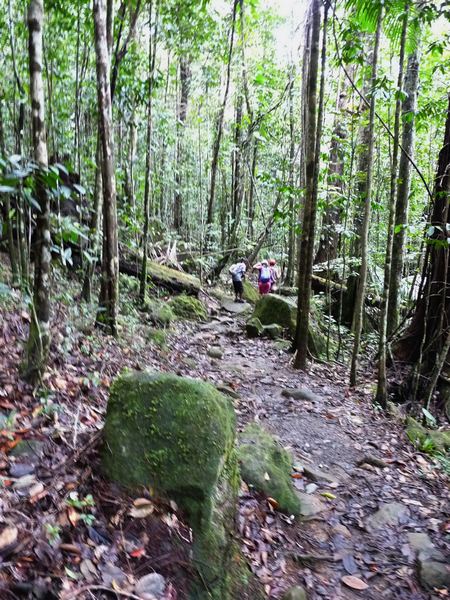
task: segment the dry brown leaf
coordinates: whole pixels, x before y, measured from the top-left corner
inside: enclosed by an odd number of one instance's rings
[[[279,505],[278,501],[273,498],[269,497],[268,496],[267,501],[272,508],[274,509],[278,509]]]
[[[367,589],[369,587],[367,583],[357,577],[356,577],[352,575],[346,575],[341,578],[341,580],[344,584],[352,589],[361,591]]]
[[[69,520],[73,527],[76,527],[80,519],[80,513],[73,507],[68,507],[67,512],[67,516]]]
[[[4,551],[8,549],[16,542],[18,534],[18,529],[14,526],[6,527],[0,534],[0,552]]]
[[[138,518],[144,518],[148,516],[154,512],[155,508],[154,504],[148,499],[144,498],[137,498],[133,503],[134,506],[130,509],[129,514],[131,517]]]

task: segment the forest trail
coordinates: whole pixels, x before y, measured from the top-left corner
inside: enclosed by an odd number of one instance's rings
[[[99,438],[111,380],[124,368],[150,368],[208,380],[233,398],[239,429],[254,419],[278,437],[294,456],[293,484],[301,495],[305,517],[295,520],[274,510],[265,498],[242,485],[238,523],[239,545],[270,598],[277,599],[292,585],[301,584],[308,590],[308,600],[349,600],[363,597],[368,600],[424,600],[445,598],[446,590],[427,593],[418,581],[415,545],[421,546],[423,561],[435,557],[445,561],[445,535],[450,526],[448,478],[430,459],[415,451],[404,435],[403,425],[376,412],[372,407],[373,383],[369,382],[350,393],[346,368],[314,363],[307,374],[293,369],[286,342],[247,338],[243,329],[247,306],[227,301],[224,306],[243,315],[220,309],[206,323],[178,322],[167,336],[167,345],[161,349],[147,341],[145,318],[142,313],[118,340],[98,333],[74,305],[59,303],[54,328],[54,357],[45,381],[47,393],[36,397],[17,375],[29,317],[26,311],[2,311],[0,322],[0,415],[2,419],[0,472],[4,486],[1,496],[3,521],[18,537],[9,550],[0,581],[0,590],[13,590],[12,599],[45,590],[49,599],[87,598],[100,583],[95,598],[111,598],[110,582],[133,582],[155,569],[173,585],[171,598],[183,599],[190,575],[186,567],[188,532],[169,508],[159,506],[152,517],[142,520],[129,515],[134,499],[103,479],[98,464]],[[355,592],[342,582],[342,577],[353,575],[367,584],[369,588]],[[72,491],[81,499],[91,496],[93,504],[83,508],[67,504]],[[25,454],[16,454],[17,444],[25,445]],[[381,505],[388,505],[390,512],[377,513]],[[93,522],[79,519],[92,513]]]
[[[278,437],[283,446],[291,450],[301,478],[292,479],[305,505],[305,516],[298,524],[271,510],[264,498],[258,503],[253,496],[244,494],[241,501],[240,525],[244,550],[272,598],[288,585],[303,584],[309,591],[308,598],[390,600],[396,599],[421,600],[444,597],[447,592],[427,594],[418,582],[417,544],[434,544],[445,552],[444,536],[449,526],[450,508],[448,483],[440,470],[421,454],[414,451],[405,434],[403,425],[376,412],[372,404],[374,385],[370,380],[351,392],[348,387],[348,370],[340,366],[313,364],[307,374],[292,368],[290,355],[271,340],[249,339],[244,334],[242,315],[224,311],[193,334],[191,325],[177,340],[171,360],[180,374],[200,377],[232,389],[240,396],[234,400],[240,427],[254,419]],[[370,586],[364,591],[354,591],[341,582],[341,578],[350,575],[361,576]],[[222,359],[210,358],[208,349],[217,347],[223,351]],[[225,301],[225,307],[240,311],[239,305]],[[294,398],[306,395],[311,398]]]

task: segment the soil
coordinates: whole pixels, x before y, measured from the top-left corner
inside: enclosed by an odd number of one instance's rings
[[[175,506],[157,502],[146,489],[141,494],[153,508],[144,519],[129,515],[136,499],[103,479],[98,466],[98,450],[108,388],[113,377],[125,367],[160,369],[207,380],[232,391],[240,429],[254,419],[266,427],[292,452],[294,465],[292,482],[299,492],[313,491],[310,495],[323,510],[304,519],[295,520],[274,510],[274,504],[242,485],[238,520],[239,542],[253,572],[264,587],[269,598],[280,598],[287,588],[298,583],[308,589],[308,599],[422,600],[446,597],[446,590],[424,591],[416,575],[416,557],[407,542],[407,532],[426,532],[440,551],[449,552],[445,536],[450,529],[449,480],[436,461],[416,451],[407,440],[401,422],[387,418],[372,407],[373,385],[369,378],[355,390],[349,390],[346,367],[314,363],[307,374],[292,369],[292,355],[271,340],[245,338],[242,315],[213,308],[217,314],[207,324],[178,323],[161,349],[147,340],[145,317],[132,309],[118,341],[91,328],[92,312],[78,308],[72,301],[57,300],[53,330],[52,357],[45,383],[46,393],[35,393],[19,379],[18,371],[30,316],[25,306],[0,307],[0,411],[4,417],[0,434],[0,474],[3,488],[0,492],[0,598],[7,600],[17,598],[101,599],[132,596],[134,581],[155,570],[167,579],[166,599],[185,599],[188,583],[193,574],[189,560],[190,534]],[[32,469],[30,485],[9,473],[16,463],[11,454],[21,440],[42,441],[42,455],[20,460]],[[407,507],[407,517],[376,531],[368,531],[367,520],[381,504],[395,501]],[[305,388],[317,395],[314,401],[286,397],[281,391],[286,388]],[[364,591],[353,591],[341,581],[345,575],[353,575],[369,584]],[[1,552],[3,527],[16,528],[17,540]],[[221,359],[210,358],[206,348],[219,345],[224,351]],[[314,478],[310,471],[320,470],[330,475],[329,481]],[[83,506],[73,501],[73,492],[79,500],[94,499]]]

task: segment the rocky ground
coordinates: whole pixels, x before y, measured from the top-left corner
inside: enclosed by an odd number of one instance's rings
[[[165,341],[156,343],[145,323],[127,315],[119,342],[101,335],[91,327],[92,314],[64,298],[58,299],[50,367],[43,392],[36,394],[17,378],[29,317],[18,296],[0,310],[0,480],[0,598],[141,598],[146,594],[169,600],[184,599],[192,567],[189,563],[190,533],[173,506],[153,502],[147,490],[136,500],[104,481],[97,470],[97,450],[110,381],[123,367],[157,369],[207,379],[233,398],[240,428],[255,420],[275,434],[294,456],[292,484],[301,496],[303,518],[295,519],[276,511],[276,499],[268,500],[242,484],[239,515],[239,544],[270,598],[280,598],[291,586],[302,585],[310,599],[398,599],[420,600],[448,597],[448,540],[450,517],[448,480],[438,464],[414,450],[405,437],[401,422],[376,413],[371,404],[373,390],[370,382],[350,392],[344,367],[315,364],[307,375],[291,369],[291,357],[281,343],[262,339],[248,340],[243,332],[243,315],[235,313],[248,308],[228,301],[207,324],[179,323]]]
[[[240,529],[243,539],[243,549],[270,597],[277,597],[287,584],[303,584],[310,599],[416,599],[447,597],[449,548],[450,512],[448,479],[438,465],[414,450],[407,440],[402,423],[379,413],[372,406],[373,385],[370,381],[354,391],[349,390],[346,368],[315,363],[307,375],[291,368],[291,355],[271,340],[245,338],[239,314],[236,318],[233,303],[225,302],[226,311],[194,333],[190,331],[179,337],[170,359],[181,374],[192,374],[231,388],[240,425],[256,420],[279,438],[283,446],[291,450],[295,460],[292,483],[301,495],[304,517],[299,523],[272,510],[265,499],[260,501],[244,493],[241,498]]]

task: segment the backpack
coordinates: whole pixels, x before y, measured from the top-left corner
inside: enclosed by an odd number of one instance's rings
[[[259,280],[262,283],[267,283],[271,280],[271,275],[269,267],[263,266],[260,271]]]

